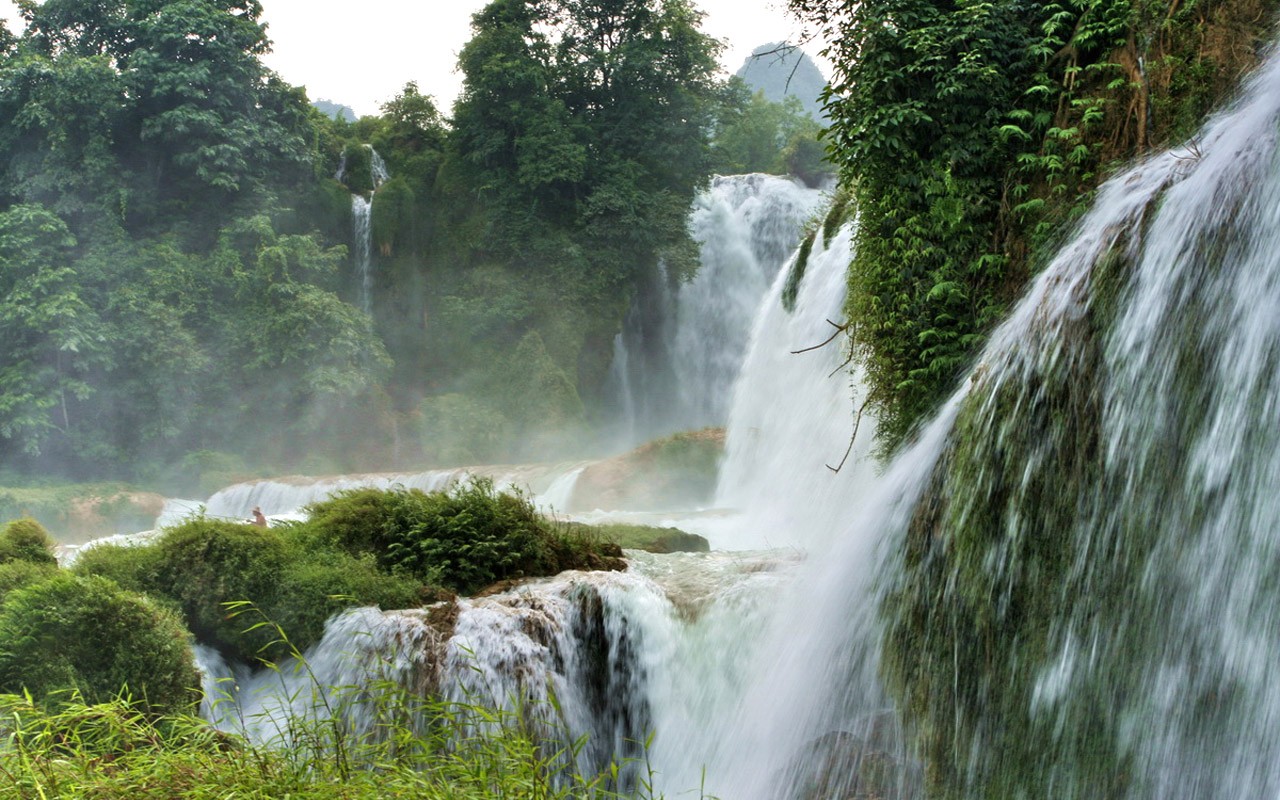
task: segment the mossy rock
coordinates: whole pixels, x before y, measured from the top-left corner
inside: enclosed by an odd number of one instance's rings
[[[569,510],[661,510],[698,507],[711,501],[716,486],[719,462],[724,448],[724,428],[708,428],[703,430],[679,433],[646,444],[626,454],[598,462],[587,467],[580,476],[569,504]]]
[[[601,539],[615,543],[624,549],[640,550],[657,554],[710,552],[710,546],[707,539],[699,535],[686,532],[676,528],[626,524],[605,524],[596,527]]]

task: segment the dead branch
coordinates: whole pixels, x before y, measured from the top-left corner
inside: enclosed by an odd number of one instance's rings
[[[855,422],[848,446],[844,455],[838,465],[834,467],[828,464],[824,465],[834,473],[839,473],[843,468],[851,454],[858,432],[863,414],[870,400],[869,395],[861,405],[855,418]]]
[[[800,354],[820,349],[826,346],[832,342],[842,333],[848,332],[849,324],[840,325],[828,319],[825,321],[836,329],[834,333],[826,340],[819,344],[798,350],[790,351],[793,354]]]

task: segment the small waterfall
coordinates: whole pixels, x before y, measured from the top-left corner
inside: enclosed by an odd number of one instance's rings
[[[698,197],[690,214],[691,233],[700,246],[701,267],[693,280],[673,290],[665,278],[641,290],[616,341],[608,395],[613,398],[617,418],[633,443],[676,431],[723,425],[728,413],[730,392],[745,355],[753,318],[779,269],[799,242],[804,224],[818,209],[823,195],[787,178],[756,174],[715,178],[708,190]]]
[[[359,192],[352,193],[352,218],[353,222],[352,249],[354,269],[358,282],[358,305],[367,314],[372,312],[373,264],[372,233],[372,210],[374,194],[390,177],[384,160],[371,145],[366,144],[370,160],[372,187],[367,197]],[[345,154],[334,179],[343,182],[346,176],[347,165]]]

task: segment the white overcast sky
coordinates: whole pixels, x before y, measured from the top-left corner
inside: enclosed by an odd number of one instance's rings
[[[435,97],[440,108],[447,111],[460,88],[461,78],[455,71],[457,53],[470,36],[470,16],[485,5],[487,0],[261,0],[273,48],[265,62],[292,84],[306,86],[310,99],[329,99],[352,107],[360,114],[376,113],[382,103],[393,97],[407,81],[417,81],[421,91]],[[785,13],[785,0],[693,0],[706,14],[703,30],[727,43],[721,61],[729,72],[735,71],[754,47],[767,42],[783,40],[798,41],[803,26]],[[21,28],[13,0],[0,0],[0,13],[16,33]],[[815,57],[818,46],[806,45],[805,49]]]

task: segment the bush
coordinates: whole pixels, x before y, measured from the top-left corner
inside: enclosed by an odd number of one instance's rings
[[[14,560],[0,565],[0,603],[12,591],[26,587],[46,580],[57,575],[59,570],[56,564],[42,563],[36,563],[20,560]]]
[[[227,616],[223,603],[248,600],[263,608],[274,607],[282,573],[288,565],[286,544],[277,532],[249,525],[198,518],[169,529],[156,544],[155,591],[177,602],[190,628],[198,639],[242,659],[251,659],[275,638],[266,628],[245,632],[245,622]],[[133,563],[144,569],[149,562],[147,554],[138,554]],[[126,558],[116,555],[118,562]]]
[[[292,560],[287,570],[281,575],[274,599],[259,608],[263,615],[286,633],[294,646],[303,651],[322,638],[326,621],[336,614],[355,605],[376,605],[385,610],[418,607],[423,604],[423,588],[418,581],[408,577],[389,575],[379,571],[373,556],[367,555],[358,557],[343,552],[319,551]],[[273,657],[285,654],[282,647],[267,651]]]
[[[403,573],[466,595],[502,579],[552,574],[573,567],[591,568],[593,563],[615,569],[615,550],[576,533],[556,530],[523,495],[496,491],[491,479],[478,478],[449,492],[426,493],[415,489],[360,489],[344,492],[309,507],[311,528],[334,545],[352,554],[371,553],[383,570]]]
[[[54,693],[76,689],[88,702],[103,702],[126,690],[151,710],[191,710],[198,699],[199,676],[193,665],[186,631],[171,613],[103,578],[62,575],[8,593],[0,605],[0,691],[14,693],[28,691],[34,698],[49,701]]]
[[[616,523],[601,525],[596,528],[598,536],[604,540],[615,543],[622,548],[639,550],[662,554],[681,552],[709,552],[710,548],[708,540],[702,536],[686,532],[676,528]]]
[[[130,546],[111,544],[101,544],[84,549],[79,553],[70,569],[72,573],[84,576],[95,575],[108,578],[127,590],[141,593],[160,594],[158,576],[161,563],[161,553],[155,545]]]
[[[24,561],[40,564],[57,564],[56,558],[53,554],[54,541],[45,529],[36,520],[29,518],[23,518],[9,522],[0,535],[0,563],[15,561]]]

